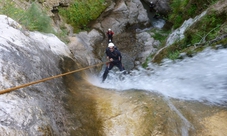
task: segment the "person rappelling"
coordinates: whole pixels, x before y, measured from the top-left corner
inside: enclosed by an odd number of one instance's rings
[[[152,18],[158,19],[160,16],[156,6],[158,1],[154,2],[151,1],[149,4],[149,6],[150,12],[154,13],[154,17]]]
[[[115,66],[117,66],[120,71],[121,71],[125,70],[124,65],[123,67],[121,60],[122,62],[122,57],[120,51],[114,48],[115,45],[113,43],[109,43],[107,48],[105,52],[106,54],[106,56],[109,62],[106,65],[106,66],[102,79],[103,77],[102,82],[104,82],[107,77],[107,76],[109,72],[109,70],[110,70]]]
[[[109,28],[106,34],[107,34],[108,39],[108,43],[109,41],[113,42],[113,38],[114,32]]]
[[[156,4],[154,2],[150,2],[149,5],[150,12],[156,12],[156,8],[155,10]]]

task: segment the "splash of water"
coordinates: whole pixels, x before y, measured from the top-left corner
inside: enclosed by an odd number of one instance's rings
[[[161,19],[157,19],[157,20],[152,22],[153,27],[157,28],[161,28],[159,29],[163,28],[164,24],[165,26],[165,20]]]
[[[162,95],[174,98],[186,100],[193,100],[202,102],[206,102],[214,104],[223,104],[226,102],[227,98],[227,49],[211,50],[213,49],[207,49],[202,52],[191,58],[186,58],[183,60],[173,61],[169,60],[165,60],[162,64],[163,65],[149,64],[148,69],[138,68],[138,70],[134,70],[128,75],[124,75],[120,72],[114,72],[114,70],[111,70],[106,81],[103,83],[101,83],[101,75],[104,71],[101,71],[100,76],[93,76],[88,79],[92,84],[99,87],[121,91],[133,89],[143,90],[160,93]]]

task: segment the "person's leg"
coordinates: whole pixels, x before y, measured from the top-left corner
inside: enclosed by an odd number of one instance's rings
[[[111,40],[112,43],[112,39],[110,35],[108,35],[108,42]]]
[[[102,82],[104,82],[107,77],[107,76],[109,72],[109,70],[111,70],[112,69],[114,65],[112,65],[111,63],[107,65],[105,69],[105,71],[103,75],[103,79]]]
[[[122,74],[119,75],[119,78],[121,81],[125,79],[126,78],[122,75],[126,75],[126,72],[124,67],[121,62],[120,64],[116,65],[121,72],[122,70]]]
[[[113,36],[110,37],[111,41],[112,43],[113,41]]]
[[[120,63],[116,65],[120,71],[121,71],[125,70],[122,64],[123,63]]]
[[[128,73],[127,72],[121,62],[120,64],[116,65],[121,72],[122,70],[124,75]]]
[[[107,76],[109,72],[109,69],[106,65],[105,71],[103,75],[102,83],[103,82],[104,82],[107,77]]]

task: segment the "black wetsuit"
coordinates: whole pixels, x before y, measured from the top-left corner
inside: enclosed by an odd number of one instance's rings
[[[110,70],[115,66],[117,66],[120,71],[121,71],[125,70],[123,66],[121,61],[122,57],[120,52],[117,50],[115,49],[112,53],[109,49],[108,47],[106,50],[106,55],[110,58],[108,59],[112,58],[113,60],[113,61],[107,64],[105,71],[103,75],[103,80],[101,81],[105,81],[105,79],[106,79],[109,72],[109,70]]]
[[[111,40],[111,42],[113,42],[113,38],[114,32],[112,31],[108,31],[108,33],[107,31],[108,41]]]
[[[150,9],[150,12],[155,12],[156,10],[155,9],[156,5],[154,3],[150,3],[149,5]]]

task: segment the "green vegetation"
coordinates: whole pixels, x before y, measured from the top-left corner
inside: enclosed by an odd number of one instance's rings
[[[88,24],[92,21],[98,18],[101,13],[105,10],[108,5],[106,3],[105,5],[105,0],[75,0],[75,2],[68,7],[66,8],[60,8],[59,11],[60,15],[64,17],[65,18],[67,23],[71,24],[74,28],[75,31],[77,32],[81,30],[85,30],[88,29]]]
[[[12,1],[8,0],[4,0],[2,4],[2,7],[0,11],[1,14],[4,14],[12,18],[21,24],[27,29],[33,31],[37,31],[49,33],[53,33],[54,32],[52,27],[51,26],[51,21],[50,17],[47,16],[45,12],[41,10],[41,9],[36,3],[32,3],[28,10],[26,11],[20,8],[18,8],[16,4]]]
[[[164,43],[167,37],[170,33],[170,30],[162,30],[157,29],[150,31],[154,33],[154,36],[151,36],[156,40],[158,40],[162,43],[160,44],[164,44]]]
[[[226,14],[223,13],[219,15],[213,12],[210,13],[204,17],[199,21],[193,25],[190,29],[186,31],[185,35],[186,39],[186,44],[192,44],[190,45],[199,44],[205,44],[205,42],[213,39],[217,36],[220,30],[220,26],[225,22],[226,18]]]
[[[171,58],[169,59],[174,60],[178,58],[180,53],[177,49],[176,51],[168,53],[168,58]]]
[[[51,25],[51,21],[50,17],[48,17],[46,13],[39,8],[37,4],[33,3],[32,4],[31,6],[21,19],[20,23],[27,27],[27,29],[31,30],[32,31],[38,31],[48,33],[54,33],[53,29]]]
[[[18,21],[22,18],[20,17],[23,17],[25,13],[25,11],[19,8],[17,8],[14,2],[10,0],[1,0],[1,4],[0,13],[8,16],[12,18],[17,21]]]
[[[21,8],[18,7],[13,1],[9,0],[3,0],[1,4],[2,8],[0,9],[0,13],[3,14],[4,14],[10,17],[22,25],[23,27],[24,28],[31,31],[37,31],[47,33],[52,33],[56,35],[60,39],[65,42],[68,42],[67,36],[67,32],[63,29],[60,29],[62,30],[58,32],[54,31],[54,30],[51,24],[52,22],[51,18],[48,16],[47,16],[46,12],[42,10],[42,9],[37,3],[33,2],[29,8],[26,11]]]
[[[68,41],[66,28],[64,26],[60,26],[61,30],[57,32],[53,30],[52,24],[52,20],[43,9],[43,8],[39,6],[39,4],[33,1],[31,5],[28,9],[25,10],[19,7],[14,1],[8,0],[1,0],[0,7],[1,5],[0,12],[2,14],[4,14],[10,17],[19,23],[25,28],[31,31],[38,31],[48,33],[52,33],[59,37],[62,41],[66,42]],[[66,18],[66,21],[72,25],[76,31],[77,32],[81,30],[82,29],[88,29],[88,24],[99,16],[107,6],[107,4],[105,4],[105,0],[75,0],[75,2],[67,8],[60,8],[60,14],[64,17],[62,18]]]
[[[151,54],[151,56],[147,58],[142,67],[147,67],[148,62],[151,60],[152,56],[154,56],[152,60],[157,63],[161,63],[164,58],[168,58],[173,60],[180,59],[179,56],[180,53],[185,53],[189,57],[198,52],[202,51],[205,47],[210,46],[214,46],[217,44],[222,44],[224,47],[227,46],[226,42],[226,38],[221,38],[223,39],[216,40],[217,37],[227,34],[226,12],[220,13],[213,11],[208,11],[207,15],[205,15],[202,19],[195,23],[184,33],[185,37],[184,39],[176,41],[175,43],[167,47],[163,48],[165,46],[166,36],[163,36],[163,34],[169,34],[169,32],[160,33],[154,32],[156,34],[153,37],[161,42],[161,45],[158,50],[160,50],[158,55]],[[194,0],[171,0],[170,2],[172,11],[168,16],[167,20],[173,24],[173,30],[181,26],[186,19],[193,18],[200,14],[213,4],[214,4],[219,0],[206,0],[202,1]]]
[[[171,14],[169,16],[168,20],[174,24],[173,28],[175,29],[179,27],[183,22],[185,20],[190,19],[188,18],[193,18],[197,15],[198,15],[208,8],[208,6],[212,5],[213,4],[219,0],[172,0],[170,1],[171,5],[170,5],[172,10]]]
[[[142,65],[143,69],[144,68],[148,67],[148,62],[150,62],[151,56],[149,57],[147,57],[146,60]]]
[[[173,60],[179,58],[179,54],[183,52],[184,52],[188,55],[186,56],[192,56],[194,53],[202,51],[206,46],[211,46],[213,45],[209,42],[215,39],[215,38],[224,34],[226,34],[227,30],[227,24],[225,23],[226,19],[226,13],[218,13],[214,11],[209,11],[207,15],[206,15],[200,20],[193,24],[185,33],[185,38],[181,40],[176,42],[172,45],[168,47],[161,51],[161,53],[155,58],[155,62],[160,63],[163,58],[169,58]],[[224,44],[225,46],[226,38],[224,38],[216,42],[217,43]]]

